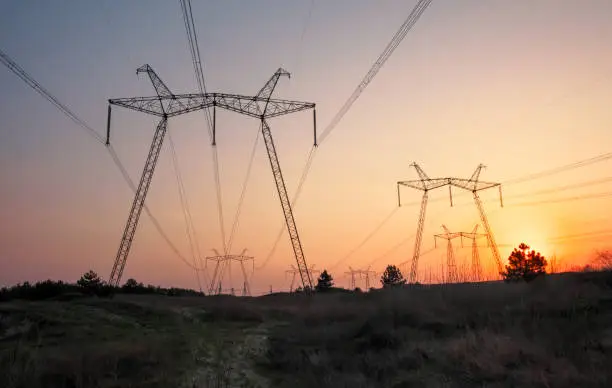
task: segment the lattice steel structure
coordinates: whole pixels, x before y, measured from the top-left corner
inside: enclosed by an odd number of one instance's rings
[[[401,207],[401,201],[400,186],[404,186],[423,191],[415,241],[413,255],[408,282],[411,283],[416,283],[417,279],[417,273],[418,261],[420,254],[425,217],[429,191],[435,189],[448,185],[448,178],[429,178],[418,164],[412,163],[410,166],[415,168],[419,176],[419,180],[401,181],[397,182],[398,204]]]
[[[472,269],[472,281],[478,282],[482,280],[482,270],[480,258],[479,253],[479,248],[477,244],[477,239],[480,237],[486,237],[486,234],[481,234],[477,233],[479,225],[477,223],[472,231],[473,232],[459,232],[461,239],[461,243],[463,247],[463,238],[471,239],[472,243],[471,242],[472,251],[472,261],[471,265]]]
[[[241,272],[243,279],[243,283],[242,296],[251,296],[249,277],[245,267],[245,262],[251,261],[253,266],[252,273],[254,270],[254,257],[245,255],[247,249],[245,249],[238,255],[227,254],[223,255],[213,249],[217,256],[209,256],[205,258],[207,264],[209,260],[215,263],[215,265],[210,283],[208,289],[209,294],[217,293],[218,294],[222,292],[222,283],[224,272],[228,267],[231,272],[231,265],[232,261],[238,262],[240,265]]]
[[[446,283],[456,283],[458,280],[458,276],[457,272],[456,263],[452,241],[455,237],[456,238],[462,237],[460,233],[451,233],[445,225],[441,225],[444,230],[444,234],[438,234],[434,235],[434,242],[435,246],[437,246],[436,242],[438,237],[447,240],[447,274]]]
[[[300,270],[294,266],[292,265],[291,265],[289,270],[285,270],[285,276],[289,275],[293,276],[291,278],[291,282],[289,292],[293,292],[296,278],[297,275],[300,274]],[[321,271],[317,269],[314,268],[314,265],[312,265],[307,268],[310,277],[312,278],[316,275],[321,273]]]
[[[137,69],[137,74],[147,72],[157,96],[109,99],[106,145],[110,145],[111,131],[111,106],[115,105],[155,116],[161,117],[155,133],[140,181],[133,202],[109,279],[109,284],[118,286],[122,276],[145,200],[154,172],[166,132],[168,118],[212,107],[213,107],[213,146],[216,142],[216,107],[258,118],[261,122],[262,130],[274,176],[299,268],[306,269],[306,263],[279,164],[267,119],[308,109],[313,109],[313,119],[316,119],[315,103],[275,99],[270,98],[280,76],[290,74],[280,68],[256,96],[219,93],[173,94],[148,63]],[[303,283],[311,286],[312,282],[306,270],[301,272]],[[316,146],[316,120],[314,126],[314,137]]]
[[[496,242],[485,212],[484,207],[478,193],[480,191],[493,188],[498,188],[499,192],[500,205],[503,207],[503,203],[502,192],[500,183],[478,181],[482,170],[485,166],[480,164],[469,179],[449,178],[449,192],[451,186],[457,187],[472,192],[474,201],[477,207],[482,224],[484,228],[488,244],[491,249],[494,259],[498,269],[498,274],[501,274],[503,270],[502,262]]]
[[[371,277],[375,277],[377,272],[370,270],[370,266],[365,269],[354,269],[349,266],[349,271],[345,272],[346,275],[350,276],[351,286],[350,286],[353,291],[356,287],[356,277],[358,277],[365,280],[365,291],[370,290],[370,281]]]

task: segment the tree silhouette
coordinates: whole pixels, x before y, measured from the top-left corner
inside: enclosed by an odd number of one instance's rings
[[[316,291],[320,292],[324,292],[330,290],[333,286],[333,279],[331,275],[325,270],[320,274],[320,275],[318,279],[317,284],[315,287]]]
[[[77,281],[77,285],[83,288],[86,293],[93,294],[98,292],[102,287],[103,283],[99,276],[93,270],[89,270]]]
[[[394,265],[388,265],[383,274],[380,280],[383,287],[390,287],[395,286],[402,285],[406,283],[406,281],[400,271],[399,268]]]
[[[612,252],[608,251],[599,251],[596,253],[596,257],[593,264],[597,267],[603,270],[612,270]]]
[[[505,281],[518,281],[522,280],[526,281],[530,281],[541,275],[546,274],[547,261],[540,253],[530,249],[530,247],[524,243],[521,243],[518,248],[515,248],[508,259],[509,264],[505,266],[505,271],[501,273]]]

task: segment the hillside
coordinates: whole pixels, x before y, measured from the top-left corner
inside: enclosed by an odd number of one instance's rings
[[[502,283],[417,286],[363,293],[338,293],[313,295],[279,294],[255,298],[215,297],[173,297],[154,295],[118,295],[111,299],[91,297],[39,302],[13,301],[0,303],[0,386],[5,387],[291,387],[462,387],[503,386],[563,387],[612,386],[612,276],[612,272],[549,275],[530,284],[506,284]]]

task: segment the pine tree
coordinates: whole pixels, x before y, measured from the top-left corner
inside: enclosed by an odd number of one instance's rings
[[[315,287],[318,292],[324,292],[330,290],[333,286],[333,279],[331,275],[325,270],[319,275],[318,281],[316,287]]]
[[[522,280],[526,281],[530,281],[541,275],[546,274],[546,270],[547,262],[544,256],[534,250],[530,250],[530,247],[524,243],[521,243],[518,248],[515,248],[508,259],[508,265],[505,266],[505,271],[501,273],[505,281],[518,281]]]
[[[99,276],[93,270],[89,270],[77,281],[77,285],[83,288],[86,292],[90,294],[94,294],[98,292],[102,287],[103,283]]]
[[[388,265],[382,276],[380,280],[383,287],[390,287],[395,286],[402,285],[406,283],[406,281],[403,277],[399,268],[394,265]]]

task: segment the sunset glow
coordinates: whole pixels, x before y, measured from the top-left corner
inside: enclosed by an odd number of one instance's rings
[[[397,208],[396,181],[419,179],[410,163],[417,162],[430,177],[469,177],[480,162],[485,164],[480,180],[502,183],[504,204],[501,208],[497,189],[483,190],[480,194],[503,261],[522,241],[548,258],[554,255],[568,267],[589,263],[595,250],[612,247],[609,217],[612,207],[610,167],[612,108],[611,2],[545,1],[492,2],[469,0],[458,2],[434,2],[326,141],[313,151],[312,113],[307,111],[269,120],[289,194],[293,198],[310,151],[315,153],[311,171],[293,210],[307,262],[317,269],[328,269],[340,285],[348,286],[347,268],[370,268],[380,274],[388,264],[396,264],[405,272],[411,265],[422,191],[402,189],[402,207]],[[73,281],[89,268],[108,278],[134,195],[105,148],[3,66],[0,72],[0,253],[0,286],[49,278]],[[274,98],[315,102],[319,135],[346,101],[414,5],[404,1],[356,1],[317,2],[309,16],[309,2],[262,1],[258,2],[193,2],[208,91],[254,95],[280,66],[293,74],[280,80]],[[143,13],[142,2],[72,2],[69,8],[46,2],[5,1],[0,4],[0,48],[18,61],[24,69],[101,134],[105,134],[108,98],[155,95],[150,80],[134,71],[149,63],[174,93],[194,93],[197,88],[180,13],[174,2],[156,2]],[[197,247],[190,248],[169,140],[164,145],[146,202],[181,257],[174,251],[145,212],[141,217],[124,275],[146,283],[196,288],[196,275],[187,263],[200,263],[223,247],[212,163],[213,155],[202,111],[170,119],[168,127],[197,236]],[[216,131],[226,244],[237,217],[230,254],[246,250],[255,257],[255,270],[249,269],[254,294],[289,288],[287,272],[296,262],[286,231],[274,246],[284,218],[257,120],[218,110]],[[433,243],[443,224],[453,232],[485,231],[470,192],[453,189],[454,205],[450,207],[447,187],[429,193],[418,277],[435,281],[443,277],[447,246]],[[139,181],[158,118],[114,106],[112,120],[112,145],[135,183]],[[454,240],[458,263],[469,271],[471,260],[470,241]],[[225,283],[228,288],[242,288],[241,267],[233,263]],[[485,238],[478,240],[483,268],[496,272]],[[248,182],[245,178],[256,137],[258,141]],[[246,190],[239,218],[235,214],[246,181]]]

